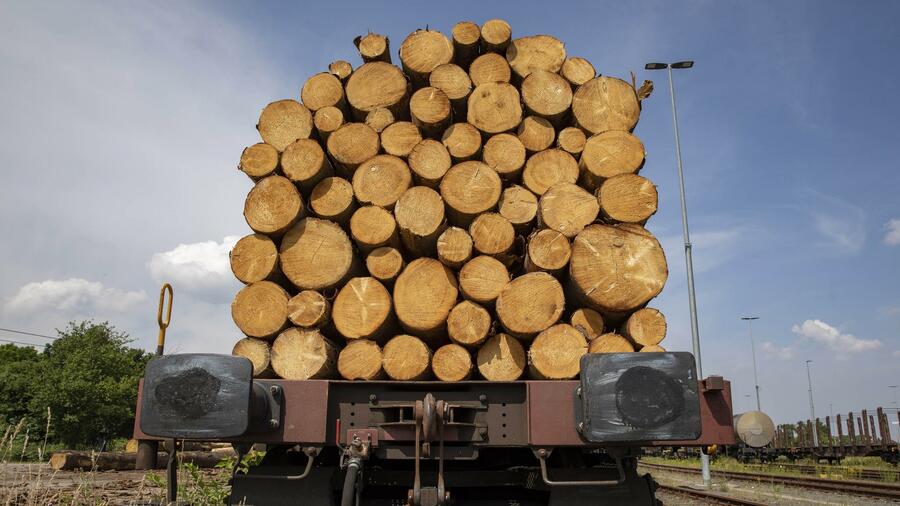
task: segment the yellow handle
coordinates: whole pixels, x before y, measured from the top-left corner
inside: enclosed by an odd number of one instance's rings
[[[159,331],[157,346],[157,355],[162,355],[164,350],[166,330],[171,320],[171,316],[173,300],[174,295],[172,286],[168,283],[164,283],[160,291],[157,319],[158,319]],[[163,318],[163,311],[165,304],[167,291],[168,293],[168,304],[166,310],[165,321]]]

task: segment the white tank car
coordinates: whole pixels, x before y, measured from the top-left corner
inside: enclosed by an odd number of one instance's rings
[[[762,412],[758,411],[752,411],[741,414],[735,415],[733,421],[736,434],[738,438],[750,447],[757,448],[763,447],[771,443],[774,438],[775,432],[775,427],[773,422],[769,416]]]

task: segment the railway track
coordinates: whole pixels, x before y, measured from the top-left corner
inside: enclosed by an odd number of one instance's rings
[[[740,480],[764,482],[850,494],[900,500],[900,485],[896,484],[854,480],[834,480],[759,473],[714,470],[712,474],[717,476]],[[701,474],[700,469],[659,464],[639,463],[639,465],[649,469],[653,469],[694,474]]]
[[[894,469],[862,468],[857,468],[841,466],[802,464],[784,464],[779,463],[766,465],[754,464],[744,464],[761,471],[770,470],[774,467],[776,467],[802,474],[814,475],[823,474],[839,474],[861,480],[867,480],[889,482],[900,482],[900,470]]]
[[[714,492],[699,490],[686,487],[680,487],[658,484],[658,490],[664,491],[678,495],[685,496],[695,499],[702,499],[706,501],[718,504],[741,506],[767,506],[763,503],[755,502]]]

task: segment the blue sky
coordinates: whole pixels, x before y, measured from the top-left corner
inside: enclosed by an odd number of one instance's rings
[[[149,349],[154,339],[155,301],[160,280],[175,279],[176,303],[170,335],[173,351],[228,351],[237,336],[227,308],[236,287],[226,264],[229,244],[248,231],[240,213],[249,182],[234,169],[242,147],[258,141],[254,127],[260,109],[270,100],[298,96],[303,81],[337,58],[359,63],[351,39],[370,30],[389,35],[394,53],[409,31],[427,26],[447,32],[456,21],[506,18],[517,36],[546,33],[564,40],[569,55],[588,58],[602,74],[655,80],[656,92],[647,100],[636,132],[649,152],[643,174],[658,184],[661,210],[647,225],[666,247],[671,279],[656,303],[670,321],[669,350],[691,349],[670,106],[664,73],[643,71],[644,62],[695,59],[696,67],[675,74],[695,263],[704,370],[731,378],[737,409],[748,410],[753,389],[747,326],[739,316],[754,314],[763,408],[781,423],[808,416],[804,360],[811,358],[817,415],[890,405],[900,359],[900,144],[896,128],[900,99],[894,91],[900,72],[892,60],[900,46],[900,3],[790,2],[454,2],[427,4],[419,2],[213,3],[83,3],[5,2],[0,5],[0,156],[4,161],[0,200],[0,326],[50,334],[71,318],[88,316],[113,321]]]

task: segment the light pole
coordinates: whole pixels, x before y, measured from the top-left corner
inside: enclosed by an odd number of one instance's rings
[[[893,392],[893,396],[894,398],[893,403],[895,410],[895,415],[897,415],[899,421],[900,419],[900,406],[898,406],[897,395],[897,391],[898,385],[889,385]],[[898,427],[898,441],[900,441],[900,427]]]
[[[692,246],[690,240],[686,204],[685,191],[676,106],[675,94],[672,75],[672,69],[691,69],[695,63],[690,60],[671,63],[646,63],[645,70],[667,70],[673,118],[677,167],[678,172],[683,234],[687,279],[692,340],[692,349],[695,360],[698,377],[703,378],[698,324],[692,260]],[[710,484],[709,456],[701,452],[702,477],[704,486],[708,488]]]
[[[809,365],[813,360],[805,360],[806,365],[808,380],[808,386],[811,422],[814,426],[813,433],[813,442],[814,446],[818,446],[818,427],[816,423],[812,389],[811,380],[810,369]]]
[[[742,317],[741,319],[748,322],[749,331],[751,343],[752,360],[753,364],[754,377],[757,405],[757,411],[761,411],[761,407],[759,390],[757,366],[755,354],[755,343],[752,331],[752,321],[760,319],[758,318],[760,317],[753,316],[749,317]]]

